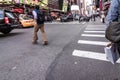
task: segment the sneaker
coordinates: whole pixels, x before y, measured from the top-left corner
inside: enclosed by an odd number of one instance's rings
[[[48,45],[48,41],[44,41],[44,45]]]

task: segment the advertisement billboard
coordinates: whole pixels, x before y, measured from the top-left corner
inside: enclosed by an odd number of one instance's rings
[[[24,3],[24,0],[20,0],[20,3]]]
[[[62,11],[67,12],[68,4],[68,0],[63,0],[63,4]]]
[[[15,2],[16,3],[20,3],[20,0],[14,0]]]
[[[46,8],[48,5],[48,0],[43,0],[40,2],[40,6],[43,8]]]

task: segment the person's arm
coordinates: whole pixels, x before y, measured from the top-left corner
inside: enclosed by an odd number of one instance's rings
[[[32,12],[35,20],[37,19],[37,15],[35,11]]]
[[[112,22],[118,18],[118,13],[119,5],[120,5],[118,0],[112,0],[111,5],[110,3],[110,7],[108,13],[106,17],[106,23],[108,26],[110,22]]]

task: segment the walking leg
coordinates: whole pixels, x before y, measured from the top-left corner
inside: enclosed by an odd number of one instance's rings
[[[46,34],[44,30],[44,24],[41,24],[40,30],[41,32],[44,43],[44,45],[47,45],[48,44],[48,40]]]
[[[39,29],[38,25],[35,23],[34,28],[33,41],[33,43],[37,43],[38,37],[37,33]]]

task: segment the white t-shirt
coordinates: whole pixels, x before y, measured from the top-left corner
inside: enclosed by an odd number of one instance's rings
[[[37,18],[37,12],[36,14],[35,10],[33,10],[32,13],[34,17],[34,20],[38,19]]]

